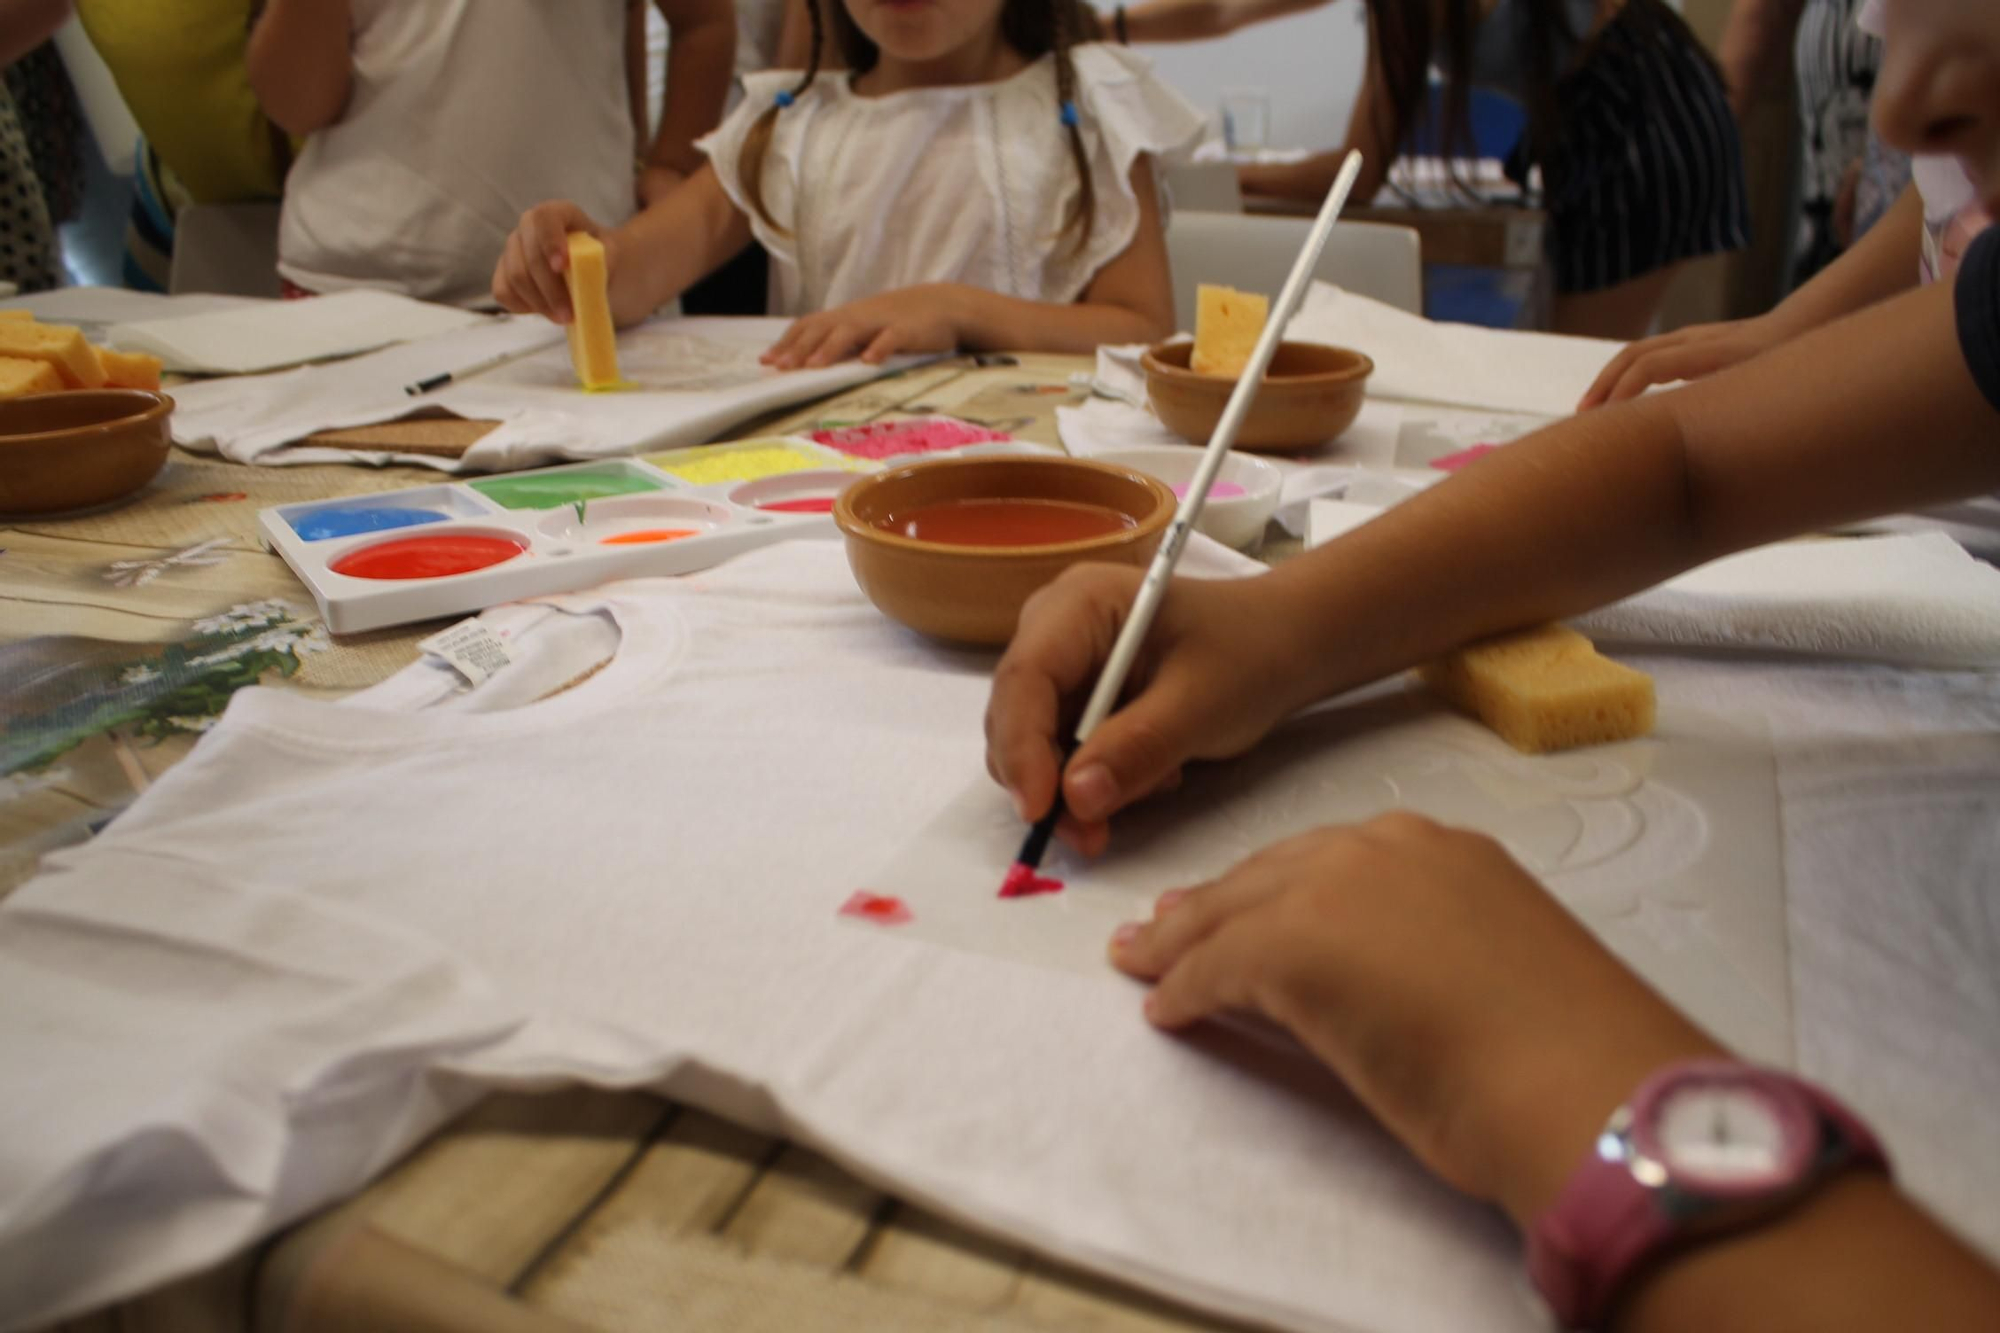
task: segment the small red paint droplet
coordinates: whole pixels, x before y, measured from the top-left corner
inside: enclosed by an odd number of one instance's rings
[[[1038,876],[1031,867],[1018,861],[1010,868],[1002,882],[998,896],[1004,899],[1032,896],[1063,891],[1065,882],[1057,878]]]
[[[914,915],[900,898],[858,890],[847,899],[839,909],[839,914],[850,916],[882,925],[900,925],[914,919]]]
[[[247,493],[239,492],[219,492],[205,494],[197,497],[197,502],[210,503],[219,503],[238,502],[248,499]]]

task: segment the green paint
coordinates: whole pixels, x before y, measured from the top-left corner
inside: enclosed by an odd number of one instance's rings
[[[545,510],[618,495],[648,492],[664,489],[659,482],[621,470],[597,473],[585,472],[539,474],[529,473],[470,481],[470,485],[505,508],[520,510]]]

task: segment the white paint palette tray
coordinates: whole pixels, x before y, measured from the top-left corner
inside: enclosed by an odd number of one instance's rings
[[[608,460],[268,508],[258,518],[267,544],[284,558],[311,592],[331,632],[349,633],[483,610],[501,602],[576,590],[616,579],[691,573],[773,542],[801,536],[832,536],[832,498],[857,476],[879,466],[803,440],[786,438],[674,451],[647,459]]]

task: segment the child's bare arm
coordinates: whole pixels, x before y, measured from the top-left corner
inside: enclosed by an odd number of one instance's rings
[[[11,64],[50,38],[70,17],[73,7],[71,0],[0,0],[0,68]]]
[[[1488,634],[1579,613],[1725,553],[1866,516],[1908,509],[2000,487],[2000,448],[1994,441],[1995,413],[1974,382],[1958,343],[1952,290],[1942,284],[1882,303],[1689,388],[1575,417],[1481,460],[1448,482],[1274,575],[1292,582],[1335,659],[1348,659],[1322,682],[1330,690],[1375,678]],[[1420,618],[1399,613],[1412,605],[1426,608]]]
[[[1170,273],[1150,162],[1141,157],[1130,174],[1142,214],[1132,243],[1097,274],[1079,302],[1067,305],[1021,299],[961,284],[942,283],[897,290],[798,319],[764,359],[780,368],[821,367],[857,356],[874,363],[900,352],[966,349],[1088,353],[1105,344],[1159,341],[1173,332],[1174,316]]]
[[[303,137],[337,122],[345,111],[352,75],[351,35],[352,27],[349,0],[268,0],[252,31],[246,59],[250,83],[269,119],[290,134]]]
[[[1941,285],[1895,298],[1693,386],[1571,418],[1493,454],[1333,543],[1235,587],[1178,586],[1167,596],[1150,640],[1154,661],[1150,683],[1099,728],[1065,767],[1064,789],[1078,845],[1101,846],[1109,817],[1162,784],[1189,759],[1239,754],[1295,709],[1435,657],[1474,639],[1583,612],[1731,551],[1867,516],[2000,488],[1999,418],[1979,390],[1957,341],[1952,292]],[[1031,600],[997,676],[988,716],[989,766],[1031,818],[1045,810],[1058,782],[1060,702],[1093,681],[1139,576],[1099,567],[1074,570]]]
[[[726,195],[712,167],[706,165],[659,202],[616,229],[605,228],[569,201],[551,201],[527,211],[510,237],[494,276],[493,295],[504,308],[519,313],[540,313],[561,324],[573,318],[566,286],[567,234],[582,231],[600,237],[606,245],[612,315],[619,326],[638,322],[741,251],[752,237],[747,220]]]
[[[659,11],[667,21],[670,37],[665,97],[660,124],[646,153],[640,193],[642,205],[655,204],[702,166],[704,159],[693,143],[718,126],[732,81],[736,42],[734,12],[730,0],[658,0]]]

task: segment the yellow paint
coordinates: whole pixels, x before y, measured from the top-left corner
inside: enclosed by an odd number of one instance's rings
[[[620,381],[613,324],[608,301],[608,271],[604,246],[597,238],[581,233],[571,233],[568,238],[568,266],[566,278],[574,317],[569,329],[570,349],[578,380],[585,389],[594,391],[618,387]]]
[[[844,461],[836,461],[797,447],[786,441],[774,441],[768,444],[740,444],[673,451],[648,456],[647,461],[694,486],[734,481],[747,481],[812,469],[861,470]]]
[[[1189,367],[1197,373],[1238,378],[1248,363],[1269,316],[1269,301],[1265,296],[1207,284],[1198,286],[1195,341]]]

